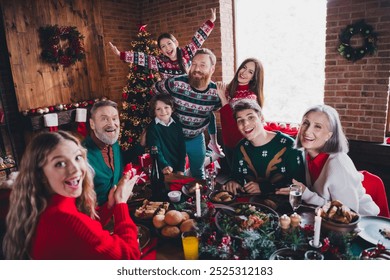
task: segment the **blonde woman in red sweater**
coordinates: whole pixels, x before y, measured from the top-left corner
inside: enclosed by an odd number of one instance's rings
[[[257,100],[258,104],[262,107],[264,102],[263,88],[264,82],[264,71],[262,63],[257,58],[246,58],[241,64],[236,72],[232,81],[227,85],[221,82],[217,82],[217,91],[222,103],[222,107],[220,111],[222,133],[222,137],[224,145],[224,148],[228,163],[231,168],[232,164],[233,149],[243,137],[238,129],[236,121],[233,116],[233,107],[236,102],[243,99],[248,99]]]
[[[137,227],[129,216],[129,211],[126,203],[139,176],[130,179],[131,174],[127,173],[111,191],[107,204],[103,205],[99,212],[100,218],[95,208],[96,204],[96,195],[93,187],[92,172],[86,161],[86,150],[81,146],[79,141],[68,132],[45,132],[38,135],[30,142],[21,161],[19,174],[14,182],[10,200],[10,208],[7,217],[7,230],[4,240],[3,248],[6,259],[140,259],[139,246],[137,240]],[[114,234],[102,229],[102,225],[113,215],[115,220]]]

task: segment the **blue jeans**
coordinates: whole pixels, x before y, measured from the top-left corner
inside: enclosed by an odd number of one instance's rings
[[[185,141],[186,146],[186,150],[189,160],[190,167],[190,171],[192,176],[198,179],[203,179],[205,178],[204,169],[204,163],[206,151],[205,142],[205,138],[203,133],[200,134],[194,138],[187,138]]]

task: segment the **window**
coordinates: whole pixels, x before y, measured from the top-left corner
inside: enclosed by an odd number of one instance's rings
[[[326,7],[326,0],[296,0],[292,1],[286,0],[260,1],[244,0],[235,0],[236,61],[237,68],[243,60],[249,57],[256,57],[261,61],[264,67],[264,91],[265,97],[264,114],[266,121],[275,121],[295,123],[299,123],[305,110],[312,105],[323,103],[325,73],[324,69],[325,65]]]

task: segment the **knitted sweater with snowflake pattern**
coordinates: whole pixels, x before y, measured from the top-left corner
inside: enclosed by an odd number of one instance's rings
[[[214,82],[210,82],[206,90],[200,91],[190,86],[188,75],[183,75],[181,76],[173,77],[166,80],[157,82],[155,85],[156,94],[169,94],[174,97],[175,103],[175,110],[173,113],[174,119],[179,121],[182,125],[184,137],[187,138],[193,138],[202,133],[206,129],[210,122],[210,114],[214,111],[218,110],[221,106],[221,101],[216,90],[216,85]]]
[[[143,52],[138,52],[127,51],[123,52],[120,52],[120,59],[128,63],[133,63],[159,72],[162,79],[166,79],[170,77],[175,76],[186,74],[180,68],[179,62],[170,60],[167,56],[161,54],[157,56],[147,54]],[[214,27],[214,23],[209,20],[207,20],[196,32],[192,38],[191,42],[184,47],[180,48],[182,53],[184,65],[188,68],[195,53],[201,47],[208,37],[212,31]]]

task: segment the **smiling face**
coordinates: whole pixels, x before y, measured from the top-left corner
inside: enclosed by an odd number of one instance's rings
[[[312,158],[318,155],[328,139],[332,136],[332,132],[330,130],[330,126],[329,121],[325,113],[321,112],[315,112],[313,111],[304,116],[302,122],[300,129],[299,135],[302,147],[307,151]]]
[[[90,120],[90,126],[99,140],[108,145],[112,145],[118,140],[120,127],[120,123],[117,109],[111,106],[104,106],[97,108]]]
[[[264,128],[262,122],[262,118],[255,110],[251,109],[246,109],[236,113],[236,116],[237,126],[242,135],[253,144],[256,145],[258,137],[262,135],[264,132]]]
[[[155,108],[155,116],[160,120],[166,124],[168,124],[170,120],[170,118],[172,114],[172,107],[169,105],[163,102],[158,100],[156,103]]]
[[[82,192],[82,186],[87,170],[85,155],[78,145],[74,142],[69,140],[61,140],[55,148],[48,154],[46,162],[43,168],[43,172],[47,180],[52,191],[66,197],[79,197]]]
[[[160,49],[163,55],[167,56],[170,60],[175,61],[177,60],[177,50],[178,44],[176,40],[174,40],[166,38],[162,38],[159,43]]]
[[[193,59],[192,64],[189,71],[189,84],[193,87],[197,89],[202,90],[206,88],[210,82],[211,81],[211,77],[215,69],[214,65],[212,65],[209,54],[197,54]]]
[[[255,71],[255,67],[256,67],[254,62],[250,61],[251,62],[246,63],[238,72],[237,80],[240,85],[247,85],[253,78]]]

